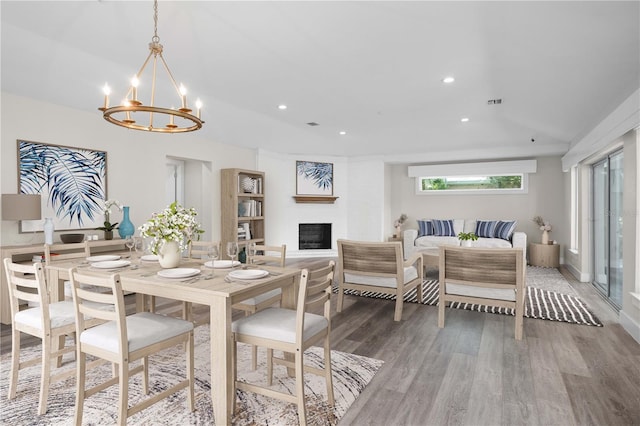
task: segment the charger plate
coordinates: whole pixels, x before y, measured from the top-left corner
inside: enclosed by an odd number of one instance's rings
[[[249,269],[247,270],[238,270],[230,272],[228,276],[235,279],[247,280],[263,278],[269,274],[269,272],[265,270],[255,269]]]
[[[186,278],[191,277],[197,275],[201,272],[199,269],[191,268],[172,268],[170,269],[164,269],[157,272],[157,275],[166,278]]]

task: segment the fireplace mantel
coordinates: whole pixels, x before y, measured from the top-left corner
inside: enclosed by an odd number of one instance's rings
[[[299,195],[293,196],[297,204],[298,203],[320,203],[333,204],[338,197],[332,196],[319,196]]]

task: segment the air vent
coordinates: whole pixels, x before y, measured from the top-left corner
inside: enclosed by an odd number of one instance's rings
[[[315,122],[309,122],[305,124],[308,124],[306,125],[313,126],[318,126],[319,124]]]
[[[502,99],[491,99],[487,101],[488,106],[489,105],[498,105],[502,103]]]

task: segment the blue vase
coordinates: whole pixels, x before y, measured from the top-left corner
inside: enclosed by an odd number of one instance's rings
[[[135,232],[134,224],[130,221],[129,216],[129,206],[123,206],[123,218],[119,225],[118,232],[121,238],[124,239],[130,236],[133,236]]]

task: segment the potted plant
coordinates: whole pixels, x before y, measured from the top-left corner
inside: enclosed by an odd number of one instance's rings
[[[399,218],[394,221],[394,225],[395,231],[394,237],[399,238],[401,237],[402,227],[407,218],[407,215],[403,213]]]
[[[141,236],[152,238],[149,248],[152,253],[158,255],[160,265],[165,268],[172,268],[178,266],[181,256],[182,251],[185,250],[194,237],[199,237],[204,231],[196,219],[197,213],[194,208],[187,209],[175,202],[159,213],[154,213],[148,221],[139,227]]]
[[[478,240],[478,236],[473,232],[461,232],[458,234],[458,238],[461,242],[461,246],[466,247],[471,247],[472,245],[472,241],[474,241]]]
[[[105,220],[102,227],[94,228],[97,230],[103,230],[105,240],[113,240],[113,230],[117,228],[118,222],[112,224],[110,221],[111,208],[115,206],[122,212],[122,206],[118,200],[105,200],[105,206],[103,210]]]

